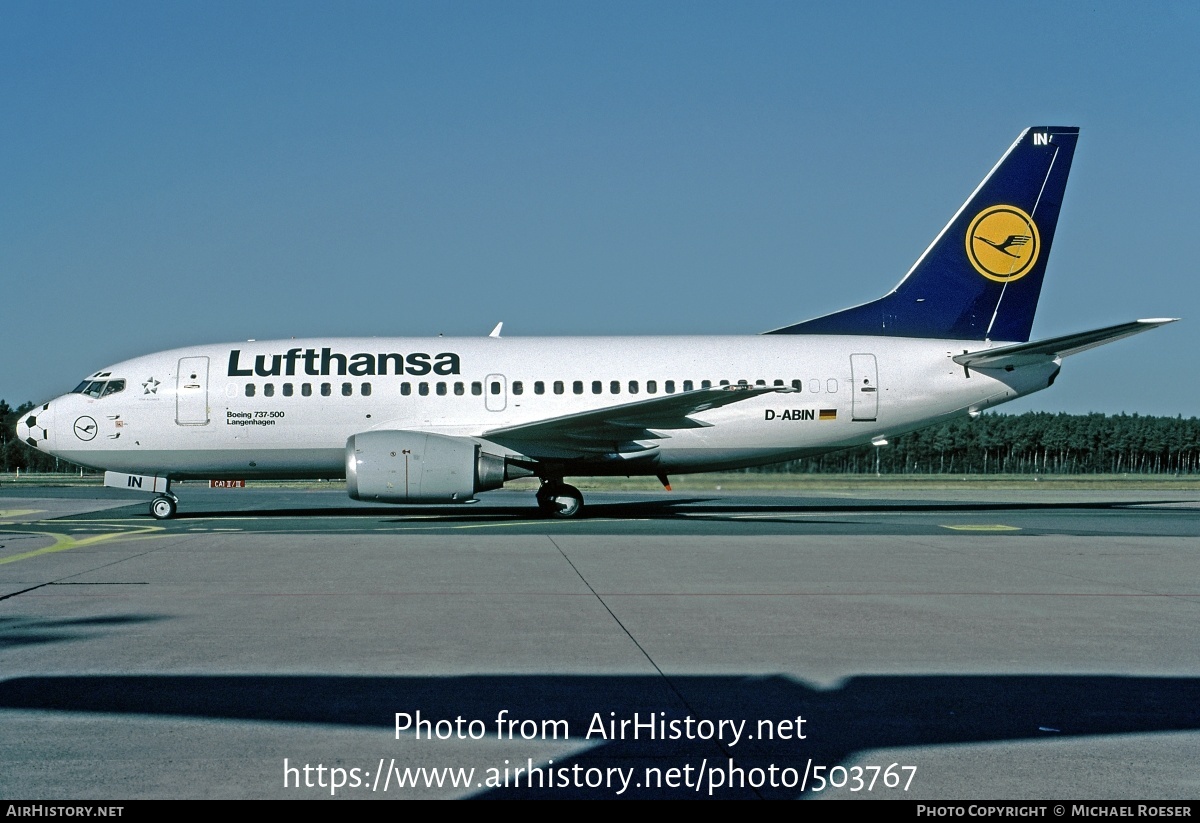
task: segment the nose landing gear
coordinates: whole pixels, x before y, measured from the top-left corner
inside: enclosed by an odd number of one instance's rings
[[[174,517],[177,511],[177,499],[172,495],[162,495],[153,499],[150,505],[150,513],[155,519],[162,520],[170,519]]]

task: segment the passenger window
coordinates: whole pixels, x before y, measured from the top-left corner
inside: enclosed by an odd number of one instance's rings
[[[263,395],[267,397],[271,397],[274,396],[274,386],[271,382],[264,385]]]
[[[251,383],[245,385],[245,396],[250,397],[254,397],[256,392],[255,384]]]
[[[620,394],[621,391],[620,382],[616,380],[610,381],[610,393],[615,395]]]
[[[490,394],[496,396],[501,394],[501,383],[498,381],[492,381],[489,386]]]
[[[652,394],[657,393],[657,382],[653,380],[649,380],[646,384],[646,389],[647,393]]]
[[[781,379],[775,379],[773,382],[773,386],[776,387],[783,387],[785,382]]]
[[[671,380],[667,380],[664,385],[664,389],[666,393],[671,394],[675,393],[675,381]]]
[[[709,380],[702,380],[701,383],[701,388],[708,389],[712,387],[712,382]]]
[[[401,383],[400,392],[402,396],[407,396],[411,395],[412,387],[410,382],[405,381]]]
[[[454,385],[454,394],[457,396],[461,396],[465,394],[465,387],[464,383],[460,382],[456,382]]]
[[[838,390],[838,381],[832,378],[827,380],[826,387],[827,392],[832,393],[836,393]]]
[[[820,381],[817,379],[810,379],[809,384],[809,391],[813,393],[820,393]]]
[[[540,395],[544,394],[545,390],[545,385],[543,381],[535,381],[534,386],[534,392],[536,395]]]
[[[301,391],[302,395],[306,397],[311,396],[312,392],[312,386],[308,383],[304,383],[301,387]]]
[[[602,393],[603,390],[602,381],[596,380],[592,382],[592,393],[597,395]]]
[[[282,394],[289,397],[293,395],[293,385],[289,383],[282,384]]]
[[[730,381],[728,380],[720,380],[719,383],[720,386],[728,386],[730,385]]]
[[[766,386],[766,381],[761,379],[755,381],[755,385],[758,386]]]
[[[372,384],[368,382],[361,385],[361,394],[364,396],[370,396],[372,392]]]
[[[565,386],[563,381],[554,381],[553,386],[553,390],[556,395],[562,395],[565,391]]]
[[[689,380],[685,380],[683,383],[683,391],[687,392],[689,391],[693,391],[694,387],[693,381]]]
[[[479,381],[473,381],[471,385],[471,391],[472,395],[476,396],[480,396],[483,392],[482,387],[482,383]]]
[[[428,396],[429,392],[429,384],[426,382],[422,382],[418,384],[418,391],[419,395],[424,396]]]
[[[447,384],[444,382],[438,382],[436,385],[436,392],[438,396],[445,396],[447,393]]]
[[[798,391],[803,391],[803,381],[799,379],[792,379],[792,387]]]
[[[348,397],[352,395],[352,384],[348,382],[344,382],[341,387],[341,392],[342,396]]]
[[[628,392],[631,394],[638,394],[639,390],[639,386],[638,381],[634,381],[630,380],[628,384]]]
[[[577,380],[573,382],[573,394],[580,395],[584,393],[584,386],[583,381]]]
[[[321,386],[321,396],[328,397],[332,395],[332,387],[330,383],[322,383]]]
[[[515,395],[523,395],[523,381],[514,381],[512,384],[512,393]]]

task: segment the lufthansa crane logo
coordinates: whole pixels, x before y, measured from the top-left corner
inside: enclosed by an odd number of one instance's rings
[[[970,222],[965,239],[967,256],[974,268],[986,278],[1001,283],[1018,280],[1030,271],[1040,254],[1040,239],[1037,227],[1032,218],[1021,209],[1010,205],[996,205],[982,211]]]
[[[98,430],[96,422],[91,416],[81,416],[75,422],[73,428],[75,434],[77,438],[83,441],[89,441],[95,438]]]

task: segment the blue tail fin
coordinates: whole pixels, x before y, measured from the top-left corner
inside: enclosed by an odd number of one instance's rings
[[[891,293],[875,301],[769,332],[775,334],[849,334],[977,340],[1028,341],[1079,130],[1073,127],[1032,127],[1023,132]]]

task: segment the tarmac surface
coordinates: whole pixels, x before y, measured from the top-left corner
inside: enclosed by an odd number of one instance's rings
[[[147,516],[147,498],[112,489],[4,488],[0,490],[0,796],[8,799],[542,797],[772,797],[970,800],[1186,800],[1200,796],[1200,501],[1184,492],[872,491],[868,494],[589,493],[585,518],[566,522],[536,518],[530,493],[495,491],[474,505],[448,508],[375,506],[350,502],[340,491],[180,488],[180,517],[162,523]]]

